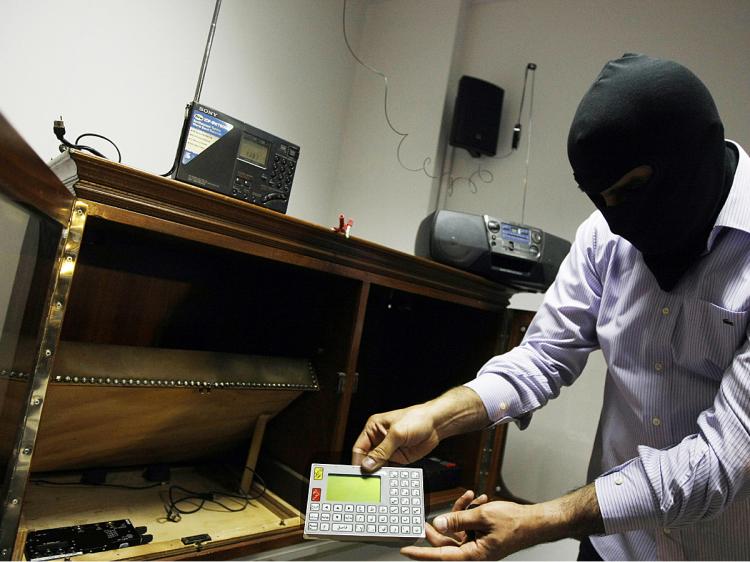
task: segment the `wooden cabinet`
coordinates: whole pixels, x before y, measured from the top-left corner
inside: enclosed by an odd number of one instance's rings
[[[303,478],[313,460],[348,462],[352,444],[369,415],[423,401],[470,379],[485,360],[506,347],[504,310],[512,290],[482,278],[207,191],[78,152],[64,153],[47,169],[2,118],[1,203],[47,225],[29,274],[17,266],[8,320],[20,325],[2,364],[2,431],[7,447],[3,459],[8,468],[3,493],[2,558],[21,556],[26,530],[130,517],[135,525],[147,525],[155,540],[149,544],[107,553],[118,558],[225,558],[301,540]],[[79,482],[82,470],[107,469],[107,481],[140,488],[145,465],[169,464],[172,480],[198,487],[248,485],[247,462],[258,472],[249,493],[266,492],[242,513],[197,512],[176,523],[163,521],[166,486],[146,489],[53,486],[39,481]],[[461,466],[460,486],[430,495],[431,504],[451,501],[461,489],[494,490],[503,429],[445,440],[433,454]],[[266,378],[243,378],[227,366],[255,361]],[[183,545],[181,537],[206,532],[213,539],[197,547]]]

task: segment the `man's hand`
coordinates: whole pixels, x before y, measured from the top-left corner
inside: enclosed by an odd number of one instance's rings
[[[439,443],[440,439],[428,408],[423,404],[408,408],[374,415],[369,418],[364,429],[353,446],[352,464],[362,466],[365,470],[374,471],[386,464],[391,459],[400,464],[408,464],[421,458],[428,453]]]
[[[432,526],[427,525],[426,536],[432,547],[409,546],[400,550],[402,554],[416,560],[496,560],[539,543],[555,541],[567,537],[579,537],[603,532],[604,528],[599,511],[594,485],[591,484],[561,498],[540,504],[526,505],[502,501],[484,503],[473,509],[456,509],[457,504],[467,505],[465,496],[459,498],[450,513],[436,517]],[[474,531],[476,539],[470,541],[464,531]]]
[[[409,464],[425,456],[445,437],[482,428],[489,423],[484,405],[478,395],[468,387],[455,387],[436,399],[412,407],[374,415],[369,418],[364,429],[357,439],[352,450],[352,464],[362,466],[367,472],[376,470],[391,460],[401,464]]]

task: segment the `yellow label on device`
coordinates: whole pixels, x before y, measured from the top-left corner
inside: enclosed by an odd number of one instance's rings
[[[315,467],[314,470],[314,480],[322,480],[324,472],[322,467]]]

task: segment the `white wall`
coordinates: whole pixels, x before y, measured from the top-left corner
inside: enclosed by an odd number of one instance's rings
[[[588,200],[577,192],[565,153],[568,128],[578,102],[605,62],[626,52],[641,52],[680,61],[702,78],[712,92],[725,125],[726,136],[750,147],[750,76],[746,55],[750,50],[750,3],[745,0],[628,0],[501,0],[474,2],[468,10],[460,68],[462,73],[482,78],[506,89],[498,153],[504,152],[510,144],[511,132],[518,112],[524,68],[529,61],[537,64],[531,153],[525,221],[572,240],[577,225],[594,209]],[[584,483],[599,412],[606,368],[601,353],[594,353],[580,379],[546,407],[536,413],[530,427],[522,432],[511,425],[505,459],[504,478],[510,489],[516,494],[532,500],[550,499]],[[526,126],[519,151],[506,160],[480,161],[496,176],[493,184],[478,183],[478,193],[474,194],[459,181],[445,203],[448,209],[491,214],[520,221],[528,130]],[[479,162],[459,150],[456,154],[455,175],[471,173]],[[535,300],[516,298],[523,308]]]
[[[358,57],[388,77],[388,110],[391,123],[395,129],[408,135],[402,146],[401,159],[406,168],[419,169],[426,158],[430,159],[425,172],[410,172],[398,163],[396,152],[401,137],[390,129],[384,115],[385,84],[381,77],[360,65],[356,68],[351,104],[347,117],[339,171],[333,195],[334,210],[355,218],[353,234],[409,253],[413,252],[414,239],[419,221],[429,213],[435,194],[436,161],[441,154],[442,140],[447,133],[444,129],[444,109],[455,45],[460,28],[463,3],[456,0],[384,0],[369,2]]]
[[[3,81],[0,109],[45,161],[56,154],[58,143],[52,132],[52,121],[63,114],[69,138],[90,130],[108,136],[120,146],[124,163],[154,173],[166,173],[173,161],[186,103],[193,99],[215,0],[66,0],[6,0],[0,4],[0,51],[3,63]],[[204,103],[303,147],[287,213],[314,222],[330,223],[331,189],[335,180],[344,118],[350,93],[354,62],[344,47],[341,30],[341,0],[223,0],[201,99]],[[365,3],[361,0],[349,0],[350,35],[358,44]],[[106,143],[85,139],[108,154],[113,154]]]

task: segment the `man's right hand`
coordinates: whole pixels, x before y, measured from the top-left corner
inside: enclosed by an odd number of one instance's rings
[[[479,429],[486,426],[489,422],[483,403],[477,394],[468,387],[456,387],[435,399],[421,404],[402,409],[374,415],[369,418],[364,429],[357,439],[352,450],[352,465],[361,465],[364,470],[371,472],[383,466],[390,460],[400,464],[410,464],[423,457],[433,449],[444,437]]]
[[[400,464],[409,464],[421,458],[432,450],[440,441],[434,422],[429,410],[428,403],[374,415],[369,418],[364,429],[354,444],[352,451],[352,464],[361,466],[366,470],[372,472],[383,466],[391,459]]]

